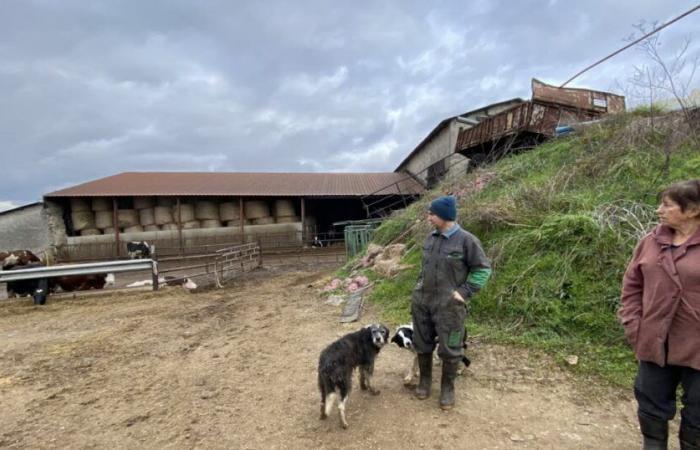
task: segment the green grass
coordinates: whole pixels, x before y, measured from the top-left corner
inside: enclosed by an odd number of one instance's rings
[[[462,192],[480,176],[491,179],[484,190],[459,197],[459,223],[480,238],[493,262],[494,273],[486,288],[473,299],[469,322],[470,330],[496,342],[510,343],[541,349],[561,360],[568,354],[579,355],[579,364],[571,368],[576,372],[598,375],[612,383],[628,385],[634,375],[635,361],[616,318],[622,274],[640,233],[652,226],[658,192],[673,181],[700,177],[700,151],[689,137],[674,138],[669,170],[664,170],[666,141],[672,130],[659,121],[653,131],[640,124],[640,112],[619,116],[602,126],[593,126],[580,135],[552,141],[528,152],[512,156],[459,180],[447,182],[400,214],[385,222],[377,231],[375,241],[384,245],[409,230],[402,241],[409,244],[422,242],[428,229],[424,221],[416,226],[416,219],[422,218],[428,201],[444,192]],[[371,301],[381,308],[383,319],[395,324],[409,319],[410,295],[418,274],[421,256],[415,245],[401,263],[415,265],[391,280],[376,278]]]

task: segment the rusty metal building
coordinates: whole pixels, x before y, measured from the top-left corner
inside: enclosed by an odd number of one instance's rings
[[[331,225],[336,222],[364,219],[371,215],[367,205],[381,204],[384,199],[391,199],[396,208],[404,206],[425,189],[413,179],[398,173],[191,173],[169,172],[126,172],[44,194],[44,205],[54,211],[60,211],[66,232],[65,243],[57,245],[63,249],[64,259],[88,259],[83,250],[90,248],[90,257],[120,256],[125,253],[125,241],[146,240],[159,243],[161,256],[167,248],[172,253],[188,253],[187,249],[225,242],[242,242],[257,240],[264,246],[294,245],[307,243],[317,234],[329,239],[339,233]]]

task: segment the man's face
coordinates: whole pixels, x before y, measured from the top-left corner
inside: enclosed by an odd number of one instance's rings
[[[446,223],[446,221],[442,219],[438,216],[429,211],[428,214],[428,220],[431,225],[438,229],[442,229]]]

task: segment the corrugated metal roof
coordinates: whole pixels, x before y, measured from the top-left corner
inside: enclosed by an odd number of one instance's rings
[[[421,185],[404,174],[394,173],[246,173],[240,172],[230,173],[212,172],[126,172],[45,194],[46,198],[64,197],[137,196],[249,196],[350,196],[408,194],[422,193],[423,189]]]

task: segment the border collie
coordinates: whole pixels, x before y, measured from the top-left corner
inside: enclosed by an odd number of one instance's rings
[[[404,378],[404,385],[409,385],[413,382],[413,377],[418,375],[418,358],[413,343],[413,331],[414,333],[412,322],[398,327],[391,341],[401,348],[411,351],[414,355],[412,367],[409,370]],[[469,367],[471,363],[470,359],[463,355],[461,359],[465,367]],[[465,332],[465,340],[462,345],[463,349],[467,350],[466,336]],[[459,369],[458,374],[462,375],[463,369]]]
[[[340,396],[338,407],[342,427],[347,429],[348,425],[345,414],[346,403],[351,390],[353,372],[356,367],[360,367],[360,386],[362,390],[368,390],[372,395],[377,395],[381,392],[374,388],[371,383],[375,360],[380,350],[388,341],[390,333],[389,329],[381,324],[371,324],[357,331],[347,334],[329,345],[320,354],[318,369],[318,386],[321,394],[320,419],[326,419],[330,413],[336,397]]]

